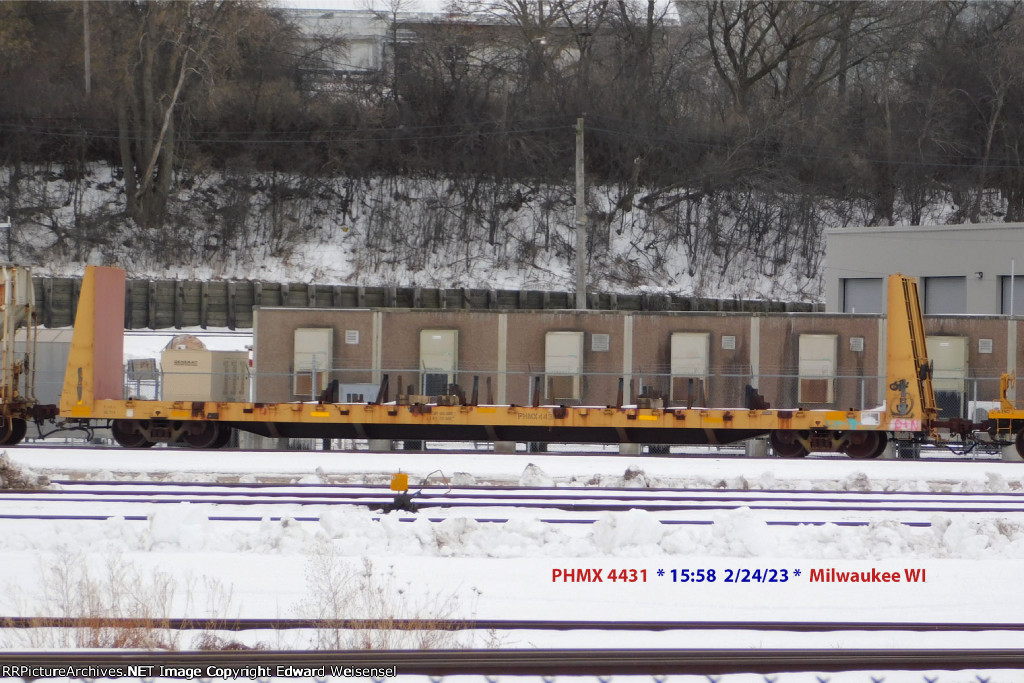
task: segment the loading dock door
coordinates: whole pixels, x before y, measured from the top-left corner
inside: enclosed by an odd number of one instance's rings
[[[967,312],[966,284],[966,278],[960,276],[944,277],[924,277],[924,314],[963,314]]]
[[[965,417],[966,405],[966,382],[968,375],[969,338],[961,336],[927,336],[926,345],[929,358],[933,365],[933,373],[932,382],[940,418]]]
[[[297,328],[294,333],[293,378],[293,395],[305,399],[313,399],[326,388],[332,364],[333,328]]]
[[[670,370],[671,376],[670,399],[678,402],[682,401],[690,405],[707,405],[706,385],[709,372],[710,334],[705,332],[699,333],[676,332],[671,335],[670,344]]]
[[[847,278],[843,281],[843,312],[852,313],[879,314],[884,312],[884,290],[882,278]]]
[[[826,334],[801,334],[799,338],[799,375],[798,404],[828,404],[834,402],[834,378],[836,374],[837,360],[838,335]]]
[[[420,334],[420,354],[421,392],[428,396],[448,395],[449,385],[455,384],[458,360],[458,330],[448,329],[423,329]]]
[[[1012,315],[1017,316],[1024,312],[1024,275],[1016,275],[1012,278],[1008,276],[1001,276],[1001,313],[1004,315]]]
[[[547,400],[555,402],[580,401],[581,396],[581,379],[584,349],[584,333],[580,331],[563,331],[561,332],[547,332],[545,342],[545,358],[546,392]]]

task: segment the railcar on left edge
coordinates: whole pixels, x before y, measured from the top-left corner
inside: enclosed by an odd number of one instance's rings
[[[37,346],[37,316],[31,270],[23,266],[0,265],[0,316],[2,320],[0,343],[0,446],[17,445],[27,435],[29,421],[40,425],[58,416],[58,406],[40,403],[35,396],[35,354]]]

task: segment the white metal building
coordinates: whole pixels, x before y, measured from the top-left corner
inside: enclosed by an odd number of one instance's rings
[[[920,288],[925,314],[1024,315],[1024,222],[935,226],[859,227],[830,229],[825,232],[826,246],[825,280],[826,312],[884,313],[884,277],[897,272],[920,278]]]
[[[337,10],[291,9],[287,13],[299,27],[302,33],[311,41],[344,38],[344,46],[321,56],[320,68],[326,73],[337,74],[354,74],[373,73],[382,69],[384,64],[384,51],[388,27],[386,14],[360,10]]]

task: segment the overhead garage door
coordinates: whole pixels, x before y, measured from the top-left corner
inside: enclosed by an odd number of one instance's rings
[[[843,280],[843,312],[852,313],[878,314],[884,312],[883,293],[883,280],[879,278],[848,278]]]
[[[1008,276],[1001,276],[1002,285],[1001,289],[1002,301],[1001,312],[1004,316],[1012,314],[1016,316],[1024,312],[1024,275],[1012,277],[1012,302],[1011,299],[1011,278]]]
[[[966,277],[925,277],[925,292],[924,313],[929,314],[966,314]]]

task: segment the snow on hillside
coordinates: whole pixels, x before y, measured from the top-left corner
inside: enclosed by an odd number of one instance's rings
[[[477,178],[316,178],[283,174],[252,175],[226,170],[218,174],[182,176],[168,208],[169,218],[163,230],[146,230],[123,219],[123,188],[112,167],[92,164],[84,175],[57,168],[23,169],[14,184],[9,168],[0,172],[15,200],[12,260],[35,265],[37,274],[78,275],[85,264],[121,265],[136,277],[253,279],[331,284],[574,290],[574,188],[515,182],[498,184]],[[591,246],[590,287],[605,292],[661,292],[708,297],[821,301],[825,227],[864,224],[868,214],[860,207],[804,198],[791,198],[754,192],[692,195],[683,190],[655,197],[639,192],[628,202],[621,187],[590,187],[587,199]],[[942,223],[941,211],[929,218]]]

